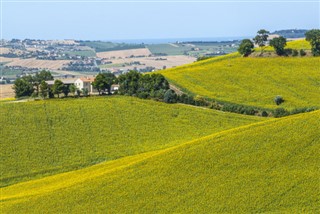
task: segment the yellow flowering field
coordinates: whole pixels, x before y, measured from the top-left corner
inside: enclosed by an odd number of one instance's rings
[[[126,157],[113,161],[103,163],[83,169],[26,182],[2,188],[0,209],[5,213],[118,213],[316,213],[319,209],[320,189],[319,185],[320,145],[320,110],[302,114],[250,124],[216,133],[169,148]]]
[[[263,120],[259,118],[232,114],[178,104],[171,105],[159,102],[129,97],[118,97],[114,96],[95,98],[36,101],[20,103],[4,103],[0,104],[1,161],[1,187],[23,181],[77,169],[103,162],[120,158],[125,156],[138,154],[144,152],[162,149],[205,136],[212,133]]]
[[[320,107],[320,57],[276,57],[266,58],[258,57],[254,58],[250,57],[245,58],[235,53],[234,54],[218,57],[188,65],[166,70],[160,72],[173,83],[185,91],[195,95],[199,95],[220,101],[271,109],[282,107],[291,110],[294,108],[311,107]],[[274,98],[279,95],[286,101],[279,106],[275,105]],[[298,46],[302,42],[294,41],[292,46]]]

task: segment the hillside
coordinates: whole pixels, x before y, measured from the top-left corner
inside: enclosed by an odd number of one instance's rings
[[[320,93],[320,73],[319,71],[320,59],[315,57],[273,57],[269,58],[259,57],[254,58],[250,57],[245,58],[236,53],[228,55],[166,70],[160,72],[173,83],[191,94],[204,96],[210,98],[220,101],[272,109],[279,107],[289,109],[307,107],[320,107],[319,95]],[[295,41],[287,43],[289,48],[298,49],[301,47],[307,47],[306,41]],[[274,99],[278,94],[284,98],[285,102],[279,106],[274,103]]]
[[[144,152],[162,149],[192,140],[217,132],[263,120],[258,118],[220,112],[183,105],[170,105],[153,101],[127,97],[115,97],[76,99],[50,100],[44,101],[17,103],[0,103],[0,124],[5,124],[0,126],[1,140],[1,187],[23,181],[86,167],[94,164]]]
[[[302,213],[315,213],[319,208],[320,191],[319,186],[320,142],[319,123],[320,111],[308,113],[247,125],[207,136],[181,145],[166,149],[137,155],[98,165],[84,169],[2,188],[1,201],[1,210],[6,213],[25,213],[46,211],[52,213],[77,213],[98,212],[123,213],[134,213],[138,212],[151,213],[157,212],[184,213],[237,213],[241,212],[252,213],[273,212]]]

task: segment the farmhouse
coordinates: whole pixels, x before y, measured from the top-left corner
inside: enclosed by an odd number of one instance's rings
[[[81,90],[86,89],[87,89],[90,94],[99,92],[97,90],[93,88],[92,83],[94,80],[94,78],[91,78],[87,77],[85,78],[78,78],[78,79],[74,81],[74,85],[79,89]]]

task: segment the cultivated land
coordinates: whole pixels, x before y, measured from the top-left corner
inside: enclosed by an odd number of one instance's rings
[[[0,85],[0,100],[8,98],[13,98],[15,96],[14,92],[12,88],[13,84],[7,84],[5,85]]]
[[[298,212],[309,213],[317,213],[319,206],[320,190],[319,186],[320,142],[319,125],[320,111],[278,119],[274,119],[224,131],[178,145],[170,148],[123,158],[118,160],[104,163],[84,169],[19,184],[3,188],[1,196],[1,208],[4,213],[25,213],[45,211],[51,213],[69,213],[102,212],[106,211],[114,213],[160,212],[191,213],[236,213],[243,212],[248,213],[275,212],[294,213]]]
[[[33,58],[28,59],[12,58],[0,57],[0,61],[3,62],[9,62],[5,65],[8,66],[20,66],[24,67],[33,68],[47,69],[56,70],[63,67],[63,65],[64,65],[70,62],[70,60],[41,60]]]
[[[319,95],[320,93],[320,72],[319,67],[320,63],[320,59],[316,57],[276,57],[266,58],[262,57],[250,58],[252,57],[244,58],[236,53],[214,58],[167,70],[161,71],[163,75],[175,84],[190,93],[203,96],[221,101],[258,107],[273,109],[279,107],[283,107],[289,109],[305,107],[320,107]],[[296,48],[306,46],[305,41],[296,41],[289,43],[287,47]],[[279,106],[275,105],[274,99],[278,94],[284,98],[285,102]]]
[[[171,104],[123,96],[57,99],[19,103],[8,101],[0,101],[1,164],[0,191],[0,209],[2,213],[100,213],[104,212],[117,213],[315,213],[319,212],[320,192],[319,180],[320,150],[320,110],[279,118],[266,118],[236,114],[181,104]],[[177,86],[188,93],[231,103],[273,109],[281,106],[287,109],[315,106],[319,108],[320,81],[319,58],[313,57],[275,57],[269,54],[271,50],[268,46],[264,57],[252,57],[244,58],[235,53],[167,70],[160,71]],[[288,48],[301,49],[311,48],[305,41],[295,41],[288,44]],[[281,95],[286,101],[277,107],[273,100],[276,95]]]
[[[1,115],[0,124],[7,124],[0,127],[2,142],[1,154],[3,162],[1,164],[1,187],[25,180],[29,180],[61,172],[68,171],[127,156],[170,147],[217,132],[243,125],[263,120],[259,118],[234,114],[228,114],[221,112],[178,104],[173,105],[127,97],[110,97],[106,98],[72,99],[18,103],[0,103],[0,111]]]
[[[122,67],[122,65],[125,65],[125,68],[131,69],[138,68],[143,68],[147,66],[151,66],[156,68],[157,69],[163,69],[163,66],[166,66],[166,68],[170,68],[185,64],[188,64],[193,62],[196,61],[196,58],[189,56],[179,55],[181,56],[171,56],[153,57],[133,58],[116,59],[112,60],[112,64],[110,64],[102,65],[101,68],[111,68]],[[132,65],[130,66],[124,64],[129,63],[131,63],[136,61],[139,61],[141,65]]]
[[[139,48],[139,49],[121,50],[114,51],[100,52],[97,53],[97,56],[101,58],[105,58],[110,59],[114,57],[115,58],[120,58],[118,57],[124,58],[132,56],[148,56],[152,53],[146,48]]]

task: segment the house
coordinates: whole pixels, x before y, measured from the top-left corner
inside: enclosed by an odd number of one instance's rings
[[[111,85],[111,93],[115,93],[114,92],[119,90],[120,85],[118,84],[115,84]]]
[[[93,88],[92,83],[94,80],[94,78],[84,77],[86,78],[78,78],[78,79],[74,81],[74,85],[80,90],[87,89],[90,94],[97,93],[99,92],[97,90]]]

